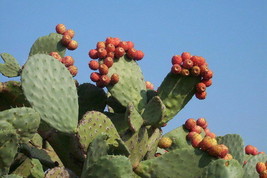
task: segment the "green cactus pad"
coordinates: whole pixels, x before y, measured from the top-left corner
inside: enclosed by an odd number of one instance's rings
[[[38,159],[31,159],[27,158],[12,174],[15,174],[24,177],[34,177],[39,178],[44,177],[44,173],[43,170],[42,165],[39,161]]]
[[[142,117],[141,116],[135,108],[133,104],[131,102],[127,107],[126,113],[125,114],[125,118],[128,122],[130,130],[133,132],[137,132],[141,127],[143,123],[144,122]]]
[[[148,143],[148,133],[146,127],[141,127],[138,132],[132,133],[131,132],[127,132],[127,134],[123,135],[122,139],[125,143],[127,147],[130,151],[130,155],[129,158],[133,166],[133,167],[137,166],[142,159],[143,159],[147,152],[148,148],[147,141]]]
[[[7,77],[15,77],[20,75],[21,68],[20,67],[20,66],[15,58],[11,55],[7,53],[1,53],[0,55],[2,59],[3,59],[5,63],[3,64],[0,63],[0,73],[3,73],[1,74]]]
[[[200,83],[200,77],[186,76],[188,77],[173,74],[170,72],[165,78],[161,85],[160,86],[158,91],[158,95],[161,99],[166,107],[166,116],[163,121],[163,124],[167,122],[175,116],[188,102],[191,99],[195,92],[195,86],[199,81]]]
[[[107,141],[108,144],[112,144],[116,146],[118,146],[116,139],[119,139],[120,137],[116,129],[113,124],[107,116],[99,112],[95,111],[89,111],[91,112],[87,112],[79,122],[79,124],[77,130],[77,136],[82,146],[84,153],[87,153],[87,150],[90,143],[100,134],[106,133],[109,137]]]
[[[26,142],[33,137],[34,133],[36,133],[40,123],[40,118],[39,114],[35,112],[32,108],[25,108],[21,107],[23,108],[15,108],[7,110],[0,112],[0,175],[6,174],[17,152],[18,144]]]
[[[158,128],[156,128],[153,133],[149,138],[147,145],[148,145],[148,151],[146,155],[146,159],[149,159],[154,158],[155,154],[156,153],[158,148],[157,145],[158,147],[158,142],[161,137],[162,133],[162,131]]]
[[[112,96],[108,96],[107,103],[108,107],[109,105],[109,110],[113,109],[112,110],[112,112],[119,113],[125,113],[126,109],[126,107],[122,106],[122,105],[117,99]]]
[[[51,127],[62,132],[69,133],[74,132],[78,122],[78,99],[77,92],[75,84],[71,75],[65,66],[57,60],[50,56],[45,54],[37,54],[30,57],[24,66],[21,77],[22,77],[22,87],[25,95],[27,99],[35,110],[40,113],[43,122]]]
[[[46,36],[41,37],[36,40],[31,48],[29,55],[30,56],[37,54],[48,54],[52,52],[58,52],[62,58],[63,57],[64,57],[66,51],[66,47],[62,45],[61,41],[62,37],[62,35],[56,33],[52,33]]]
[[[17,107],[27,106],[28,108],[30,105],[28,101],[27,101],[24,95],[22,90],[21,83],[16,81],[9,81],[7,82],[0,82],[0,111],[1,111],[12,108]]]
[[[147,103],[154,97],[158,95],[157,91],[153,90],[147,90]]]
[[[43,178],[78,178],[78,176],[73,172],[69,169],[62,167],[56,167],[54,168],[49,170],[45,173],[45,177]]]
[[[159,96],[156,96],[152,98],[145,107],[145,109],[143,113],[142,112],[142,116],[146,125],[152,125],[159,126],[159,125],[165,116],[166,108],[162,101],[161,100]]]
[[[165,177],[172,178],[191,178],[197,177],[201,175],[205,167],[209,165],[210,162],[214,159],[206,153],[201,151],[202,150],[194,149],[195,150],[183,148],[181,149],[177,149],[166,153],[156,158],[140,162],[137,168],[134,170],[136,174],[143,178],[161,178]]]
[[[9,174],[11,175],[5,175],[1,177],[3,178],[24,178],[20,176],[15,174]]]
[[[201,178],[243,178],[243,174],[247,176],[248,175],[244,174],[242,167],[237,160],[233,159],[231,160],[227,160],[219,159],[211,162],[207,168],[205,168],[205,170]]]
[[[104,90],[95,86],[95,85],[89,83],[86,83],[79,85],[77,90],[78,90],[79,111],[79,119],[81,119],[86,112],[89,111],[95,110],[96,111],[100,111],[100,112],[104,111],[106,104],[107,96]]]
[[[122,106],[127,107],[128,103],[133,103],[136,108],[140,113],[142,109],[143,109],[147,101],[146,88],[144,78],[140,68],[136,62],[135,61],[128,58],[125,55],[117,60],[115,57],[113,67],[109,68],[109,72],[108,74],[110,78],[113,73],[117,73],[119,75],[120,79],[118,83],[114,85],[108,85],[107,87],[112,96],[118,100],[122,105]]]
[[[126,119],[125,118],[125,113],[116,113],[104,112],[105,115],[111,120],[113,124],[116,128],[118,133],[120,134],[118,135],[125,135],[123,134],[129,130],[129,125]]]
[[[259,155],[252,156],[243,167],[244,171],[244,175],[246,175],[246,178],[254,178],[259,177],[259,175],[256,170],[256,164],[259,162],[267,162],[267,155],[265,154],[257,154]]]
[[[110,177],[119,178],[133,178],[134,174],[132,170],[132,167],[130,162],[128,158],[127,157],[118,155],[119,156],[109,155],[105,155],[107,156],[103,156],[91,167],[90,168],[87,174],[81,178],[112,178]]]
[[[244,160],[245,153],[244,148],[244,144],[243,140],[241,136],[237,134],[228,134],[222,137],[216,137],[218,144],[222,144],[226,145],[229,149],[229,153],[233,156],[234,159],[238,160],[240,164],[243,164]]]

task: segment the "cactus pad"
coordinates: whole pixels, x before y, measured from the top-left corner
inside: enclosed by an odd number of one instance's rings
[[[259,177],[259,175],[256,170],[256,164],[259,162],[267,162],[267,155],[265,154],[257,154],[259,155],[252,156],[247,162],[244,166],[243,168],[244,170],[244,175],[248,176],[246,177],[248,178],[252,178]]]
[[[136,132],[139,130],[143,123],[143,119],[136,109],[135,109],[134,105],[130,103],[127,107],[127,109],[125,115],[127,122],[128,120],[129,127],[131,131]]]
[[[0,63],[0,73],[3,73],[1,74],[7,77],[15,77],[20,75],[20,66],[15,58],[11,55],[7,53],[1,53],[0,55],[2,59],[3,59],[5,63],[3,64]]]
[[[77,92],[75,84],[71,75],[64,65],[59,62],[59,61],[48,55],[42,54],[37,54],[30,57],[26,63],[22,72],[22,87],[25,95],[27,99],[30,103],[33,108],[40,113],[42,120],[51,127],[58,130],[62,132],[69,133],[74,131],[77,125],[78,119],[78,101]]]
[[[62,167],[56,167],[47,171],[44,178],[61,178],[59,177],[66,178],[76,178],[79,177],[74,174],[76,173],[74,173],[70,170],[66,168]]]

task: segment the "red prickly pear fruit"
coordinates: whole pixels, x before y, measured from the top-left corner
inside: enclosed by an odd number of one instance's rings
[[[213,76],[213,72],[210,70],[208,70],[203,76],[204,81],[205,80],[208,80],[212,78]]]
[[[207,127],[207,122],[205,118],[198,118],[196,122],[197,124],[198,125],[204,129]]]
[[[66,30],[66,28],[64,24],[58,24],[56,27],[56,32],[59,34],[63,34]]]
[[[232,155],[228,153],[228,155],[227,153],[225,157],[222,158],[225,160],[232,160],[233,158],[233,156]]]
[[[106,57],[104,60],[104,64],[109,68],[113,65],[114,61],[113,62],[113,58],[109,57]]]
[[[67,48],[69,50],[74,50],[78,48],[78,42],[74,40],[72,40],[68,43]]]
[[[121,47],[116,47],[115,50],[114,54],[115,52],[115,58],[119,58],[123,56],[125,54],[125,50]]]
[[[200,56],[192,56],[190,59],[193,61],[194,65],[199,66],[203,65],[204,63],[205,65],[205,61],[206,62],[204,58]]]
[[[210,80],[202,80],[200,81],[206,85],[206,87],[208,87],[212,85],[212,79],[208,79]]]
[[[217,145],[217,140],[214,138],[208,137],[210,136],[205,136],[201,142],[200,141],[199,147],[204,151],[208,150],[210,148],[215,145]]]
[[[186,59],[190,59],[191,58],[191,54],[188,52],[183,52],[181,55],[181,56],[184,62]]]
[[[64,46],[68,46],[68,45],[72,40],[72,39],[69,35],[65,34],[67,35],[63,35],[61,41],[61,42]]]
[[[187,59],[183,61],[182,66],[183,68],[187,69],[191,69],[193,66],[193,62],[189,59]]]
[[[107,52],[106,49],[102,48],[101,48],[97,49],[98,54],[97,52],[99,58],[102,59],[106,57],[107,56]]]
[[[261,172],[259,176],[259,178],[267,178],[267,170],[266,170],[262,172]]]
[[[265,154],[265,152],[261,151],[262,152],[258,152],[258,154]]]
[[[200,68],[200,74],[203,76],[205,76],[203,75],[209,71],[209,69],[207,65],[202,65],[198,67]]]
[[[91,59],[97,59],[98,57],[98,51],[95,49],[91,49],[88,54]]]
[[[245,152],[246,154],[257,155],[258,153],[258,149],[255,147],[251,145],[247,145],[245,148]]]
[[[158,145],[159,148],[165,148],[163,149],[171,147],[172,143],[172,140],[168,137],[163,137],[159,140]]]
[[[76,76],[78,72],[78,68],[76,66],[72,65],[73,66],[69,66],[68,69],[73,77],[75,77]]]
[[[143,51],[139,50],[137,50],[135,55],[134,60],[140,61],[139,60],[143,59],[144,55]]]
[[[100,79],[101,74],[100,76],[100,74],[96,72],[92,72],[90,76],[90,79],[94,82],[98,82]]]
[[[191,131],[196,132],[200,134],[202,132],[202,128],[199,126],[197,125],[191,129]]]
[[[106,45],[104,41],[99,41],[98,43],[97,41],[96,48],[97,49],[102,48],[106,48]]]
[[[96,82],[96,86],[100,88],[104,88],[105,86],[103,82],[101,80],[100,82],[100,78],[99,81]]]
[[[159,153],[155,153],[155,155],[153,156],[158,157],[162,155],[163,154]]]
[[[210,129],[206,128],[205,127],[204,131],[206,134],[210,132]]]
[[[62,59],[58,52],[52,52],[48,54],[53,57],[59,61],[60,61],[61,63]]]
[[[182,61],[182,57],[179,55],[174,55],[172,58],[172,64],[175,65],[173,64],[177,64],[181,65]]]
[[[191,141],[194,135],[197,134],[199,133],[197,133],[192,131],[188,133],[186,137],[187,140],[190,141]]]
[[[107,55],[107,57],[112,57],[110,58],[114,59],[115,53],[113,52],[108,52]]]
[[[101,75],[100,78],[100,82],[105,86],[106,86],[110,83],[111,79],[106,75]]]
[[[104,64],[100,64],[99,69],[100,74],[104,75],[108,74],[108,67]]]
[[[134,43],[131,41],[127,41],[128,49],[134,48]]]
[[[68,67],[74,64],[74,59],[70,56],[66,56],[62,58],[62,63],[67,67]]]
[[[182,70],[181,66],[178,64],[174,64],[171,69],[171,72],[174,74],[180,74]]]
[[[208,152],[211,156],[220,157],[218,158],[223,158],[227,155],[229,151],[228,147],[223,144],[218,144],[220,145],[216,145],[212,146],[209,150],[208,148]]]
[[[121,41],[118,45],[118,47],[122,47],[126,52],[129,48],[129,47],[126,41]]]
[[[151,82],[147,81],[145,82],[146,88],[147,89],[154,90],[154,86]]]
[[[88,65],[89,65],[89,68],[93,70],[95,70],[99,69],[99,62],[95,61],[96,60],[91,60]]]
[[[131,59],[134,59],[136,54],[136,49],[132,48],[129,48],[127,52],[127,57]]]
[[[264,162],[258,162],[256,165],[256,170],[259,174],[266,170],[267,170],[267,168]]]
[[[190,131],[196,126],[196,120],[192,118],[188,118],[190,119],[187,119],[184,125],[185,128]]]
[[[203,138],[200,134],[196,133],[195,136],[194,134],[191,140],[191,145],[195,148],[199,148],[199,145],[203,139]]]
[[[205,99],[207,95],[208,94],[204,91],[205,92],[198,92],[195,94],[196,98],[200,99],[201,100]]]
[[[216,138],[216,134],[212,132],[208,132],[207,134],[206,132],[206,136],[210,136],[212,138]]]
[[[120,38],[116,37],[113,38],[114,42],[114,46],[117,47],[120,42]]]
[[[119,82],[119,75],[117,73],[113,73],[115,74],[112,74],[110,83],[114,85],[115,84]]]
[[[109,44],[113,44],[115,46],[116,43],[114,38],[110,37],[107,37],[105,43],[106,41],[106,45]]]
[[[189,76],[190,75],[190,71],[188,69],[184,69],[184,67],[181,71],[181,75],[184,76]]]
[[[206,91],[206,85],[203,83],[201,82],[197,84],[196,87],[196,91],[199,93]]]
[[[72,39],[74,37],[75,33],[72,29],[70,29],[66,30],[63,34],[64,35],[69,35]]]
[[[193,66],[190,71],[190,73],[194,76],[199,76],[200,74],[200,68],[197,66]]]
[[[106,48],[107,52],[115,52],[115,46],[114,45],[110,43],[111,44],[107,44],[105,50]]]

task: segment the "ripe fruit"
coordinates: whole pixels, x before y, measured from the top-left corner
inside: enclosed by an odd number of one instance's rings
[[[193,135],[191,141],[191,143],[194,148],[198,148],[200,143],[203,139],[203,137],[199,134],[197,133]]]
[[[134,60],[138,60],[137,61],[142,59],[144,57],[144,53],[140,50],[137,50],[135,55]]]
[[[114,38],[110,37],[107,37],[106,40],[106,44],[113,44],[115,47],[116,42]]]
[[[227,155],[222,159],[227,160],[232,160],[233,158],[233,156],[232,155],[228,153],[229,154],[225,154]]]
[[[183,61],[182,67],[186,69],[191,69],[193,66],[193,62],[189,59],[187,59]]]
[[[67,67],[68,67],[74,64],[74,59],[70,56],[64,56],[66,57],[62,58],[62,63]]]
[[[196,122],[197,124],[198,125],[204,129],[207,127],[207,120],[206,122],[205,118],[199,118],[199,120],[198,118]]]
[[[261,172],[259,176],[259,178],[267,178],[267,170],[266,170],[262,172]]]
[[[107,52],[114,52],[115,50],[115,46],[111,43],[109,44],[107,44],[106,47]]]
[[[107,56],[107,52],[105,48],[99,48],[98,50],[97,48],[98,56],[101,60],[102,59],[106,57]]]
[[[206,85],[206,87],[208,87],[212,85],[212,80],[210,79],[208,80],[202,80],[200,81]]]
[[[210,70],[209,70],[203,75],[203,79],[208,80],[212,78],[213,76],[213,72]]]
[[[126,52],[129,48],[129,47],[126,41],[121,41],[118,45],[118,47],[122,47]]]
[[[184,67],[181,71],[181,75],[185,76],[189,76],[190,74],[189,70],[188,69],[184,69]]]
[[[93,60],[91,60],[88,65],[89,65],[89,68],[93,70],[97,70],[99,67],[99,63],[97,61]]]
[[[187,59],[190,59],[191,58],[191,54],[188,52],[183,52],[181,55],[181,56],[183,60],[183,61]]]
[[[78,68],[76,66],[72,65],[73,66],[69,66],[68,69],[73,77],[77,75],[78,71]]]
[[[66,46],[68,46],[68,45],[72,40],[72,38],[70,36],[66,34],[65,36],[64,34],[61,40],[62,44]]]
[[[163,148],[169,148],[172,144],[172,140],[168,137],[163,137],[159,140],[158,144],[158,147]]]
[[[66,30],[66,28],[64,24],[58,24],[56,27],[56,32],[60,34],[63,34]]]
[[[48,54],[53,57],[59,61],[60,61],[61,63],[62,59],[58,52],[52,52]]]
[[[101,41],[99,42],[97,42],[96,49],[103,48],[107,47],[106,46],[105,42]]]
[[[88,54],[90,58],[95,59],[99,58],[98,57],[98,51],[95,49],[91,49]]]
[[[191,141],[194,135],[199,133],[193,132],[192,131],[188,133],[186,137],[187,140],[190,141]]]
[[[209,71],[208,66],[206,65],[201,65],[200,67],[199,65],[201,75],[203,76],[205,73]]]
[[[199,93],[198,91],[195,95],[196,97],[201,100],[205,99],[207,95],[208,94],[204,91],[205,92],[201,92]]]
[[[70,29],[66,30],[63,34],[64,35],[69,35],[72,39],[74,37],[75,33],[72,29]]]
[[[267,170],[267,168],[264,162],[258,162],[256,165],[256,170],[259,174],[266,170]]]
[[[154,86],[151,82],[147,81],[145,82],[146,86],[146,89],[154,90]]]
[[[206,134],[206,136],[210,136],[212,138],[216,138],[216,134],[212,132],[205,132]]]
[[[108,74],[108,67],[104,64],[100,64],[99,69],[100,74],[104,75]]]
[[[196,87],[196,91],[199,93],[204,92],[206,89],[206,85],[203,83],[201,82],[197,84]]]
[[[245,148],[245,152],[246,154],[257,155],[258,153],[258,152],[257,148],[251,145],[247,145]]]
[[[215,145],[217,145],[217,140],[214,138],[207,136],[205,136],[201,142],[200,141],[199,147],[204,151],[208,150],[210,148]]]
[[[112,74],[110,83],[114,85],[115,84],[119,82],[119,75],[115,73],[113,74]]]
[[[117,47],[120,42],[120,38],[116,37],[113,38],[114,42],[114,46]]]
[[[180,55],[176,55],[172,57],[172,64],[174,65],[175,64],[179,64],[179,66],[182,62],[182,57]]]
[[[136,49],[132,48],[129,48],[127,52],[127,57],[131,59],[135,58],[136,53]]]
[[[111,79],[106,75],[101,75],[100,78],[101,85],[102,83],[105,87],[106,86],[110,83]]]
[[[107,58],[108,57],[114,58],[115,54],[114,52],[108,52],[107,54]]]
[[[229,152],[228,147],[223,144],[218,144],[220,145],[213,145],[209,150],[208,148],[208,153],[212,156],[218,157],[220,158],[224,158],[228,153]]]
[[[171,69],[171,72],[174,74],[180,74],[182,70],[181,66],[178,64],[174,64]]]
[[[191,129],[191,131],[196,132],[200,134],[202,132],[202,128],[199,126],[197,125]]]
[[[67,48],[67,49],[72,50],[73,50],[77,49],[78,45],[78,42],[74,40],[72,40],[68,43]]]
[[[190,119],[187,119],[184,125],[187,130],[191,131],[196,125],[196,120],[192,118],[188,118]]]
[[[190,73],[194,76],[199,76],[200,74],[200,68],[197,66],[193,66],[190,71]]]
[[[133,48],[134,48],[134,43],[131,41],[127,41],[128,49]]]
[[[116,47],[114,54],[115,52],[115,58],[120,58],[121,57],[125,54],[125,50],[121,47]]]
[[[98,82],[100,80],[100,76],[102,75],[98,74],[100,73],[95,72],[91,73],[90,78],[93,82]]]
[[[113,65],[114,61],[113,62],[113,58],[109,57],[106,57],[104,60],[104,64],[109,68]]]

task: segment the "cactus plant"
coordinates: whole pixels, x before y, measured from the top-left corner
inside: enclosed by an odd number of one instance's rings
[[[104,41],[97,43],[97,48],[89,51],[89,55],[92,59],[88,66],[93,70],[100,70],[91,74],[91,80],[97,84],[87,83],[79,84],[72,78],[77,74],[77,69],[73,64],[73,60],[68,64],[64,59],[66,50],[76,50],[77,42],[72,39],[74,34],[74,30],[67,30],[63,24],[59,24],[56,28],[58,33],[54,33],[38,38],[30,49],[29,58],[21,69],[14,57],[6,53],[0,54],[5,63],[0,65],[0,73],[7,77],[13,77],[20,76],[22,82],[12,81],[0,83],[0,175],[4,177],[95,177],[176,177],[253,177],[258,176],[255,167],[258,162],[267,162],[267,154],[247,155],[244,150],[244,144],[241,136],[234,134],[229,134],[217,137],[207,130],[207,123],[190,119],[191,125],[187,123],[163,135],[161,128],[177,115],[182,108],[191,100],[194,95],[199,99],[206,99],[206,87],[211,86],[212,71],[207,67],[207,63],[203,57],[193,56],[187,52],[173,56],[172,61],[173,66],[159,87],[158,91],[153,90],[153,87],[147,87],[141,70],[137,62],[144,58],[144,53],[140,50],[136,50],[132,42],[122,41],[118,38],[109,37]],[[209,140],[213,141],[209,145]]]

